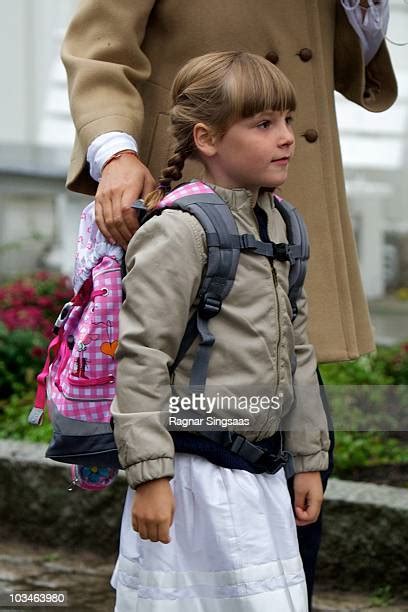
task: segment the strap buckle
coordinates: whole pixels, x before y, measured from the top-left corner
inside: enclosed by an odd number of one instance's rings
[[[239,454],[240,451],[242,447],[245,443],[247,439],[243,436],[239,434],[234,434],[236,435],[232,437],[234,438],[232,441],[231,445],[229,446],[229,450],[235,453]]]
[[[65,321],[70,313],[75,304],[71,301],[65,304],[62,309],[57,319],[54,324],[53,332],[55,335],[59,333],[58,332],[60,328],[65,322]]]
[[[291,250],[290,245],[286,243],[273,243],[273,258],[274,258],[280,261],[288,261],[292,264],[294,260]]]
[[[255,249],[256,247],[256,242],[257,242],[253,234],[243,234],[239,236],[240,240],[240,249],[242,250],[251,249]]]
[[[221,309],[222,303],[220,299],[212,296],[205,295],[201,299],[199,306],[199,312],[201,317],[205,319],[209,319],[215,316],[219,313]]]

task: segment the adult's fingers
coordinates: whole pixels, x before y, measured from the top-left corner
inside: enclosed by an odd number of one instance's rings
[[[127,244],[139,226],[136,212],[132,208],[132,204],[144,193],[145,183],[152,180],[150,173],[141,161],[133,156],[123,156],[109,163],[103,171],[97,192],[95,201],[98,205],[98,213],[96,220],[101,232],[111,241],[115,241],[125,249]]]
[[[112,243],[119,244],[122,248],[126,248],[128,239],[125,233],[123,233],[123,221],[121,218],[121,192],[115,193],[109,190],[100,189],[95,196],[95,220],[100,230],[107,240]]]
[[[155,181],[149,170],[146,167],[146,171],[144,177],[144,182],[143,189],[141,197],[145,199],[149,193],[150,193],[155,189],[156,185]]]
[[[109,242],[116,242],[113,236],[108,229],[105,223],[104,210],[110,204],[103,202],[103,198],[97,194],[96,193],[95,200],[95,220],[97,225],[101,232],[104,236]]]

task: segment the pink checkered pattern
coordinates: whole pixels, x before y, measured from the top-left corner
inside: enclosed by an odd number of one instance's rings
[[[162,208],[166,206],[170,206],[177,200],[182,197],[201,194],[208,193],[213,193],[213,190],[209,186],[204,183],[200,181],[193,181],[195,182],[188,183],[177,188],[170,193],[159,203],[158,208]]]
[[[115,393],[116,367],[114,356],[118,341],[119,311],[122,303],[121,252],[110,252],[109,245],[98,232],[94,220],[93,204],[87,207],[82,215],[75,275],[76,283],[75,289],[78,293],[82,283],[91,276],[93,285],[92,292],[94,296],[87,304],[73,308],[64,324],[62,342],[58,354],[49,371],[47,388],[58,411],[66,417],[89,422],[109,422],[111,417],[110,406]],[[162,200],[160,207],[169,206],[181,197],[214,192],[209,186],[199,180],[178,187]]]
[[[121,267],[117,260],[105,256],[100,263],[93,268],[92,275],[94,296],[84,308],[78,307],[74,308],[65,324],[63,342],[65,346],[50,369],[51,397],[59,411],[66,417],[91,422],[109,422],[111,416],[109,408],[115,392],[116,364],[114,356],[118,341],[118,329],[119,311],[122,301]],[[73,349],[69,348],[67,342],[69,336],[73,336]],[[69,357],[63,366],[64,354]]]

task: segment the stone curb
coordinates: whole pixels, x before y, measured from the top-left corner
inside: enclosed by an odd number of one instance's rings
[[[9,534],[33,542],[91,550],[103,554],[112,554],[117,549],[120,520],[126,487],[126,481],[123,472],[112,486],[101,492],[89,492],[76,489],[69,493],[69,468],[44,457],[45,445],[0,440],[0,536]],[[318,580],[328,588],[368,590],[391,587],[396,595],[408,597],[408,587],[400,577],[408,575],[408,490],[389,486],[338,480],[331,478],[325,496],[323,537],[318,566]]]

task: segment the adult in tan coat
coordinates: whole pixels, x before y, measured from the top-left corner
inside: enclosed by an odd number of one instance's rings
[[[354,102],[375,113],[388,108],[396,98],[396,85],[385,41],[366,67],[359,38],[347,18],[339,0],[209,0],[202,2],[191,0],[121,0],[117,2],[102,0],[82,0],[66,35],[62,55],[68,74],[71,105],[78,136],[74,149],[67,185],[72,190],[93,195],[98,185],[90,176],[86,157],[89,144],[100,135],[114,130],[134,136],[139,146],[140,160],[125,155],[106,166],[100,187],[98,207],[104,201],[106,230],[117,238],[119,228],[125,241],[135,229],[135,221],[129,218],[131,201],[151,190],[152,179],[143,162],[155,178],[166,164],[170,150],[168,128],[169,89],[176,70],[190,58],[214,50],[242,49],[264,56],[279,66],[295,84],[298,100],[295,129],[298,151],[282,194],[302,211],[308,225],[311,241],[311,259],[306,287],[310,304],[310,335],[320,362],[352,359],[374,348],[366,301],[362,289],[353,234],[346,202],[333,95],[335,89]],[[118,199],[118,188],[125,212],[121,223],[110,200]],[[119,188],[113,174],[120,165],[123,170]],[[191,167],[186,177],[199,174],[199,169]]]

